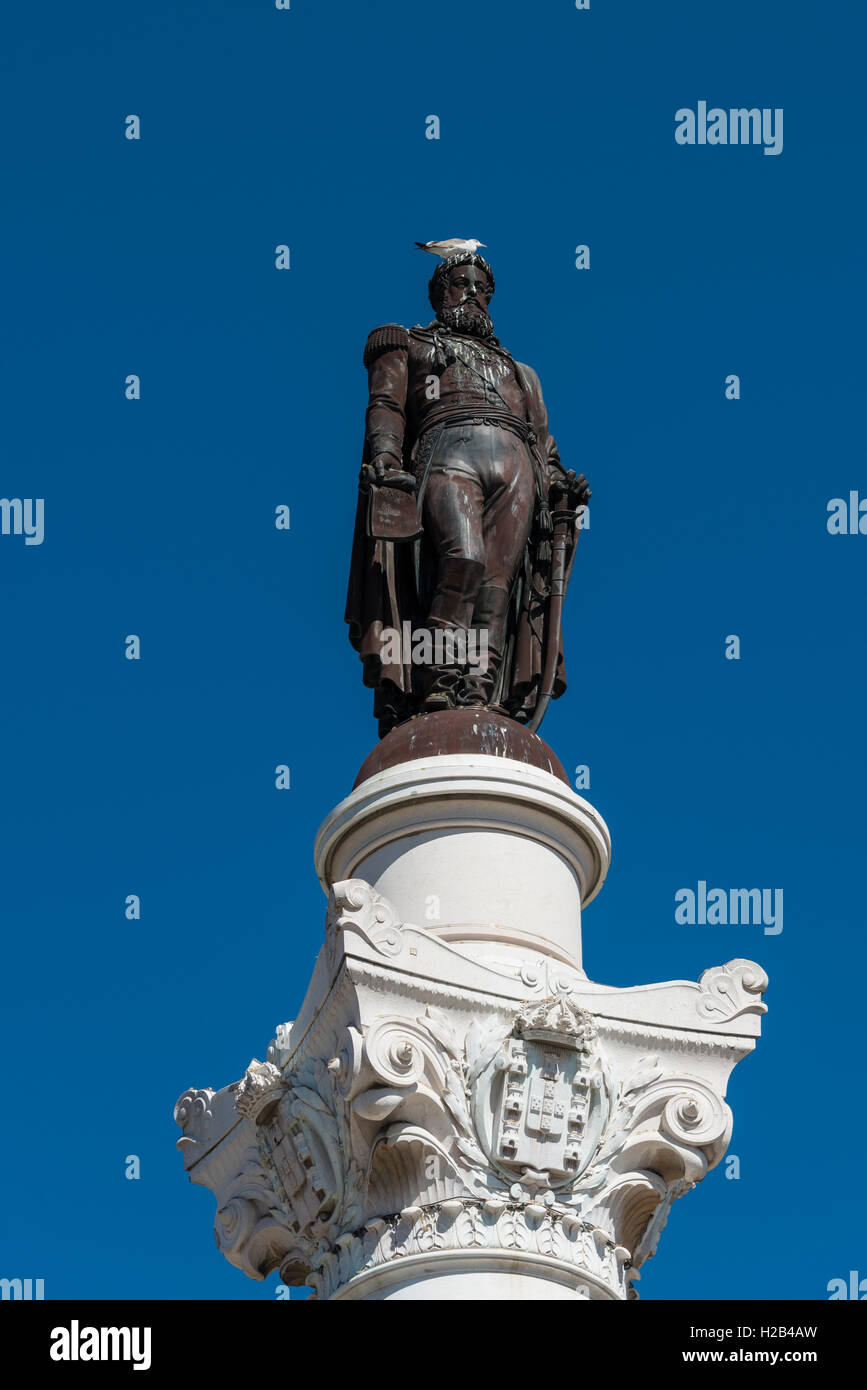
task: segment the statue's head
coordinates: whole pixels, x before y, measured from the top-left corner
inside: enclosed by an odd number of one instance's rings
[[[477,254],[463,253],[442,260],[438,265],[429,283],[429,297],[438,321],[448,328],[483,338],[493,336],[493,326],[488,310],[495,286],[493,273],[487,261]]]

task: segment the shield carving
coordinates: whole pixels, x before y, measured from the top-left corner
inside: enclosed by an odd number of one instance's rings
[[[505,1167],[547,1176],[550,1183],[560,1183],[576,1176],[587,1165],[596,1127],[588,1124],[601,1084],[597,1039],[591,1016],[560,996],[519,1013],[511,1034],[497,1060],[500,1077],[498,1092],[494,1097],[493,1158]]]

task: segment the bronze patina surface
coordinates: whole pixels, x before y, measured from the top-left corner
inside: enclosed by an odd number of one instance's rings
[[[416,715],[484,708],[535,730],[549,701],[566,690],[560,614],[578,537],[580,511],[590,495],[585,478],[563,468],[549,424],[538,378],[531,368],[515,360],[496,338],[488,311],[495,284],[490,265],[478,254],[464,253],[442,260],[430,281],[429,294],[436,316],[431,323],[409,329],[389,323],[371,332],[363,355],[369,378],[369,400],[346,612],[351,641],[363,663],[363,682],[374,690],[374,712],[381,737]],[[389,634],[421,631],[463,640],[422,659],[386,643]]]
[[[382,739],[365,760],[355,780],[354,787],[379,773],[405,762],[450,754],[478,754],[515,760],[550,773],[569,786],[569,779],[559,760],[544,740],[517,722],[490,709],[476,707],[428,714],[403,722]]]

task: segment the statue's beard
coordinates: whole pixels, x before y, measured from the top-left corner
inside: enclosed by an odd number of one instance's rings
[[[493,337],[493,324],[491,318],[477,305],[469,303],[464,305],[451,308],[442,307],[438,315],[439,320],[446,329],[482,338]]]

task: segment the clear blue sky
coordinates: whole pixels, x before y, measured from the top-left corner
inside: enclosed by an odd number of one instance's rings
[[[730,1085],[739,1181],[718,1170],[674,1209],[641,1296],[825,1297],[828,1280],[867,1267],[863,1181],[865,536],[829,536],[827,501],[867,487],[863,434],[865,23],[861,6],[788,0],[640,3],[492,0],[449,12],[403,1],[294,0],[288,13],[263,0],[48,3],[8,9],[2,86],[5,316],[2,495],[46,499],[43,545],[0,535],[5,1108],[0,1275],[45,1278],[46,1296],[273,1299],[276,1277],[256,1285],[221,1259],[212,1241],[213,1197],[185,1180],[171,1108],[185,1087],[231,1082],[298,1008],[321,938],[325,901],[311,866],[313,836],[376,740],[369,699],[341,622],[366,398],[363,341],[376,323],[426,321],[429,264],[412,241],[461,234],[486,241],[498,286],[491,310],[502,342],[538,370],[564,462],[587,473],[594,490],[590,533],[583,533],[566,615],[567,692],[542,729],[566,766],[590,765],[590,798],[610,823],[615,855],[607,886],[585,916],[585,962],[592,979],[618,985],[687,978],[738,955],[758,959],[771,976],[764,1038]],[[676,924],[673,894],[699,882],[784,889],[784,930]],[[698,104],[784,108],[784,150],[676,145],[674,112]],[[291,765],[292,791],[274,789],[278,763]],[[127,374],[141,375],[141,401],[123,398]],[[591,270],[574,269],[576,244],[591,245]],[[274,269],[277,244],[291,245],[291,271]],[[141,1180],[124,1179],[125,1155],[141,1156]],[[291,506],[291,532],[273,528],[278,504]],[[141,895],[141,922],[124,919],[129,893]],[[723,398],[727,374],[741,376],[741,400]],[[141,117],[141,141],[124,139],[126,115]],[[123,658],[129,633],[141,636],[142,660]],[[726,635],[740,635],[741,660],[724,659]],[[440,142],[423,138],[430,113],[441,117]]]

